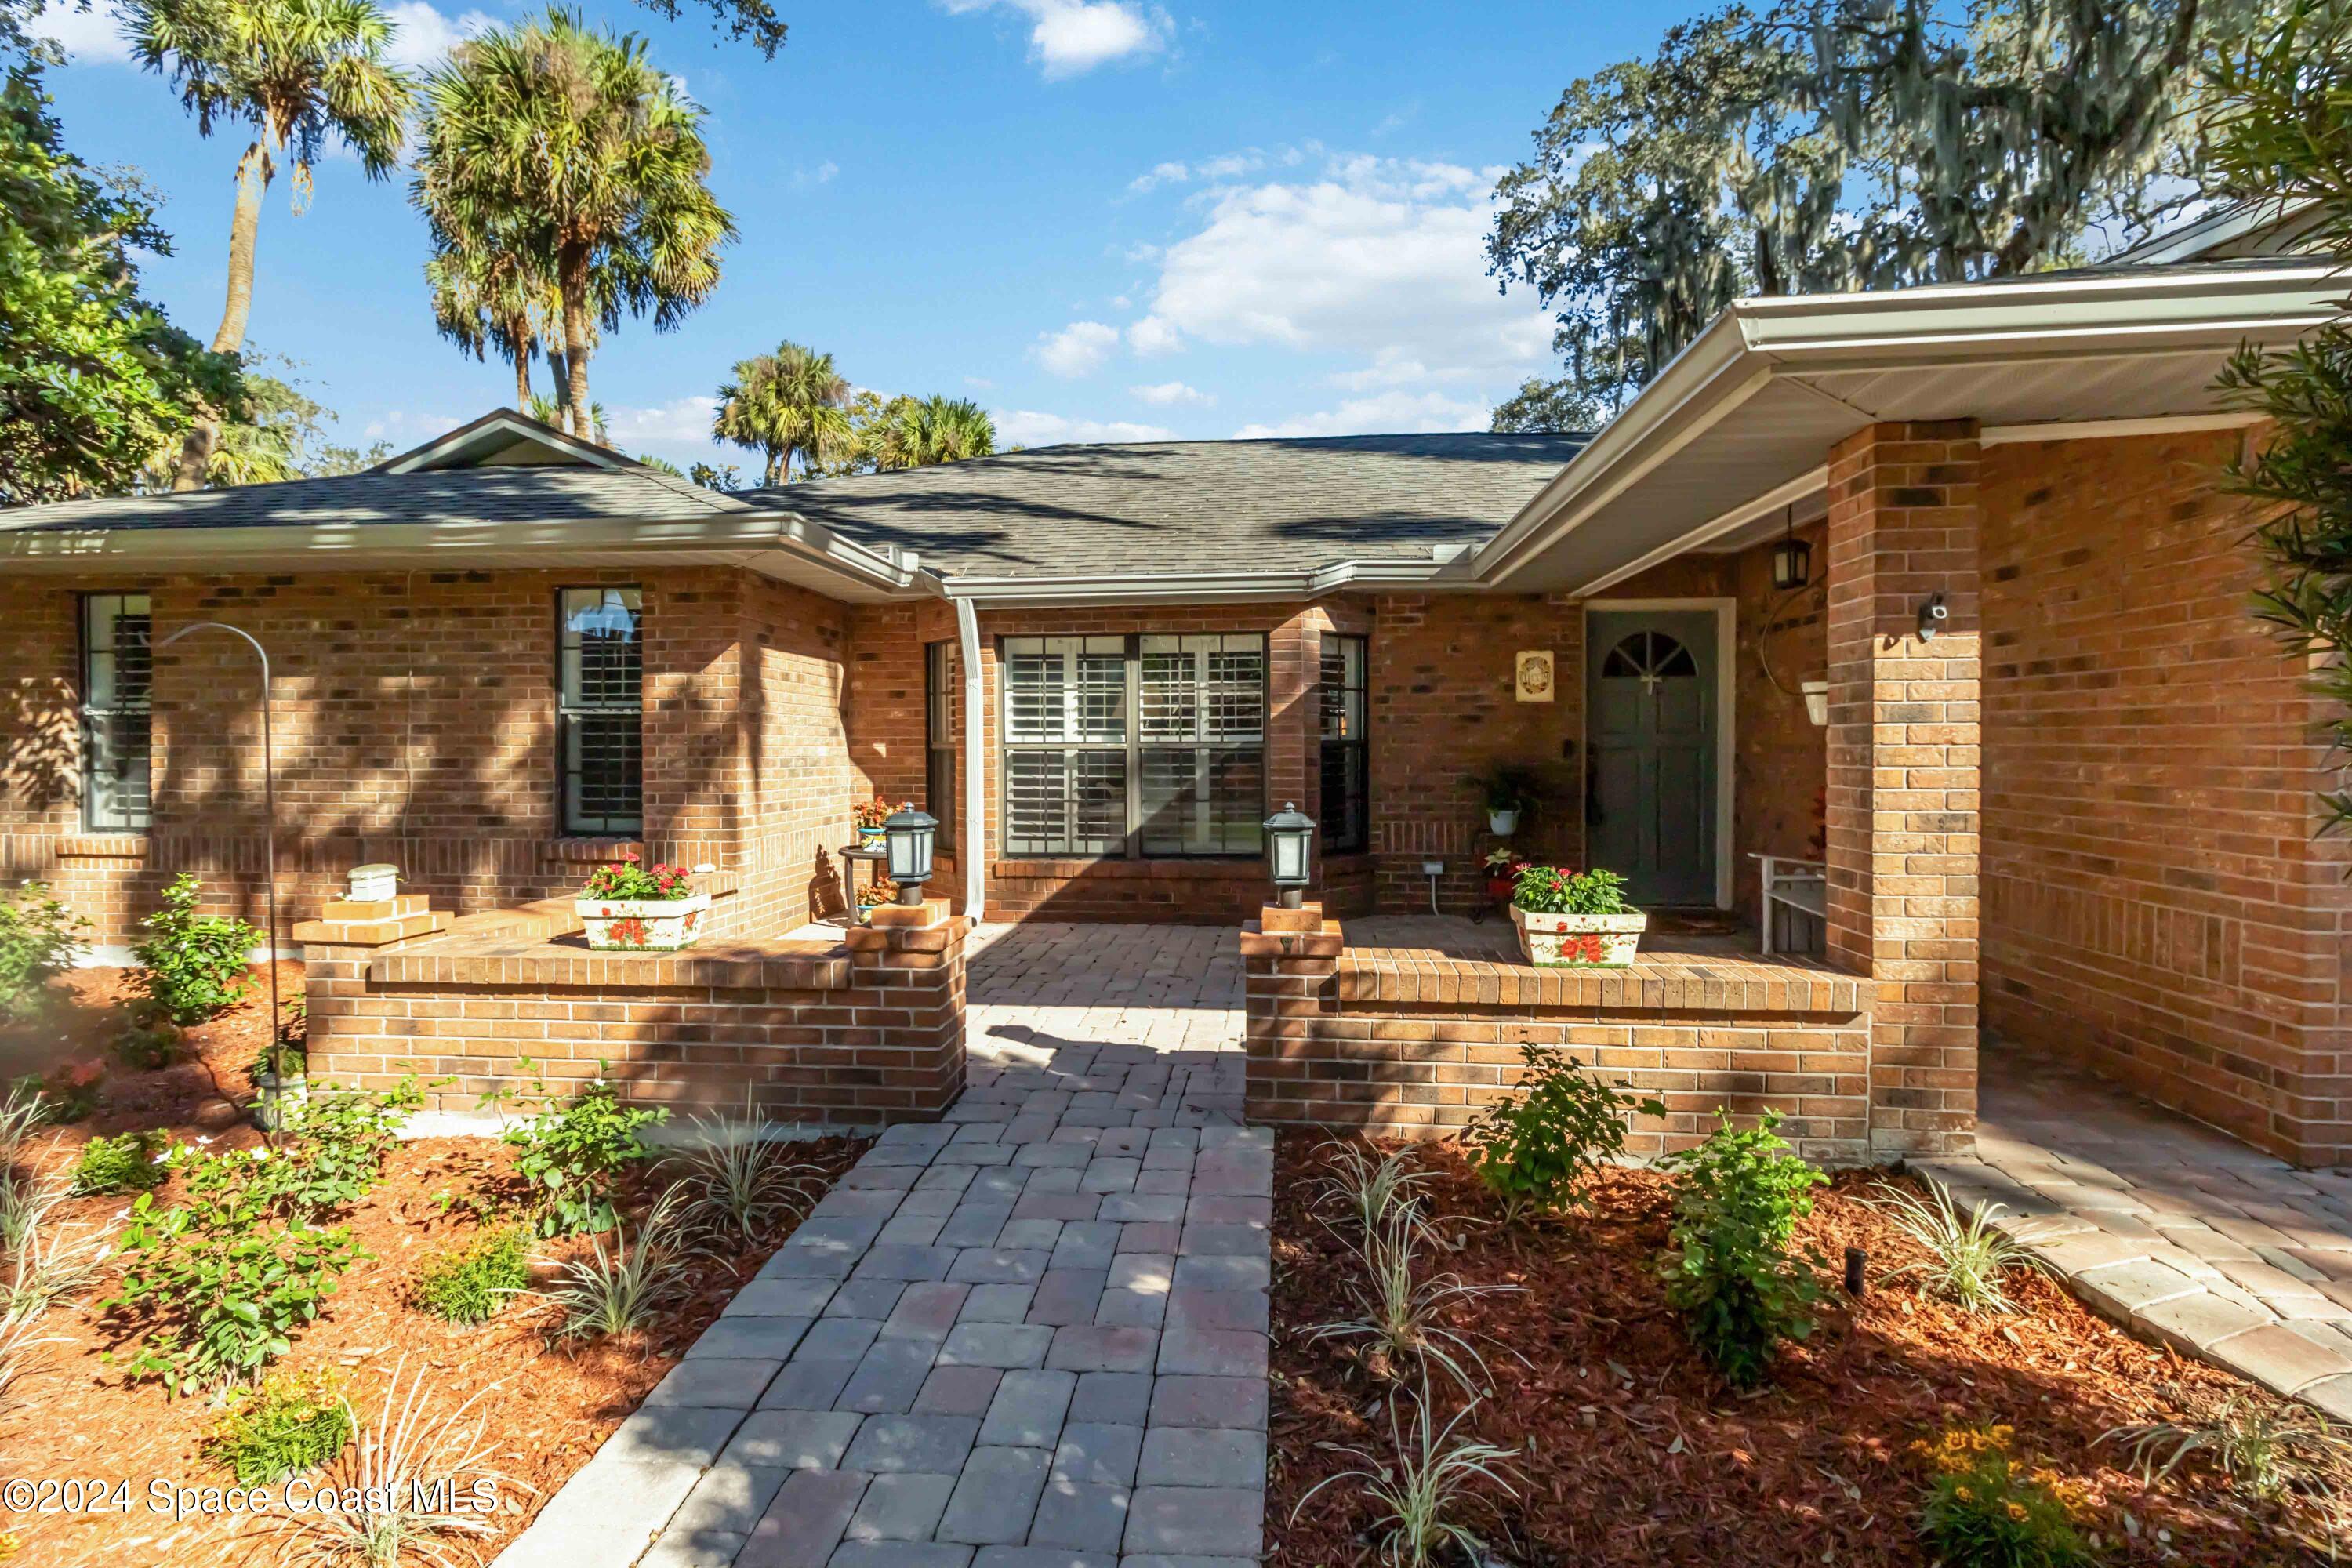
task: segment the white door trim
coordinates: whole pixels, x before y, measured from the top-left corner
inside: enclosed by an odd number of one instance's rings
[[[1589,712],[1585,700],[1593,650],[1589,629],[1591,613],[1712,610],[1717,623],[1717,723],[1716,900],[1717,908],[1730,910],[1734,902],[1734,774],[1737,753],[1735,732],[1738,599],[1727,596],[1596,598],[1584,601],[1584,651],[1579,666],[1585,684],[1580,688],[1580,757],[1589,746]]]

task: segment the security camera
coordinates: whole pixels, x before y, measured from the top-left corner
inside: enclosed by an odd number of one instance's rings
[[[1920,607],[1917,618],[1917,635],[1921,641],[1932,641],[1939,633],[1942,622],[1948,618],[1949,611],[1944,594],[1940,591],[1932,595]]]

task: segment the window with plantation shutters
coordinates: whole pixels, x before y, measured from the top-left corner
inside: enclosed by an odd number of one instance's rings
[[[1265,812],[1265,638],[1257,633],[1007,638],[1002,647],[1004,718],[1004,852],[1013,856],[1245,856],[1260,852]]]
[[[1368,752],[1366,731],[1368,639],[1363,637],[1326,633],[1321,639],[1319,682],[1320,711],[1320,802],[1323,844],[1328,853],[1359,852],[1368,847]]]
[[[82,800],[85,829],[93,833],[145,832],[151,825],[151,605],[145,594],[107,593],[81,596]]]
[[[957,819],[956,780],[956,746],[959,731],[961,676],[958,645],[951,641],[937,641],[925,645],[926,810],[937,820],[934,843],[937,852],[950,853],[955,849]]]
[[[560,595],[558,672],[562,814],[563,832],[599,836],[629,836],[642,832],[642,595],[637,588],[563,589]]]

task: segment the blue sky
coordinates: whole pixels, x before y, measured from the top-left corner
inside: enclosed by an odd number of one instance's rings
[[[968,395],[995,412],[1004,442],[1483,428],[1489,406],[1550,365],[1549,322],[1522,291],[1498,299],[1480,250],[1493,183],[1573,77],[1648,47],[1683,11],[1597,5],[1156,5],[1148,0],[887,0],[818,8],[778,0],[791,39],[772,62],[717,35],[688,0],[677,24],[626,5],[591,4],[590,17],[640,34],[706,110],[714,188],[740,226],[716,297],[674,333],[633,321],[606,338],[591,374],[620,446],[684,462],[707,455],[710,398],[733,362],[790,337],[830,351],[853,382],[884,391]],[[321,163],[310,210],[294,215],[283,176],[263,217],[250,348],[299,359],[305,389],[342,416],[337,437],[405,446],[512,397],[511,372],[466,359],[435,333],[419,274],[426,242],[401,178],[373,185],[341,156]],[[74,56],[50,80],[71,146],[91,162],[136,165],[161,192],[178,254],[148,266],[148,286],[184,327],[208,337],[219,317],[237,133],[202,140],[164,80],[127,62],[101,1],[93,14],[50,13],[46,24]],[[403,0],[400,54],[429,61],[463,33],[538,9],[500,0]]]

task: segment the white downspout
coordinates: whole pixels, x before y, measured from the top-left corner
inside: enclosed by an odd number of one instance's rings
[[[964,679],[965,753],[965,795],[963,818],[958,836],[958,852],[964,867],[965,914],[976,922],[983,918],[986,846],[985,795],[985,706],[975,603],[968,597],[954,600]]]

